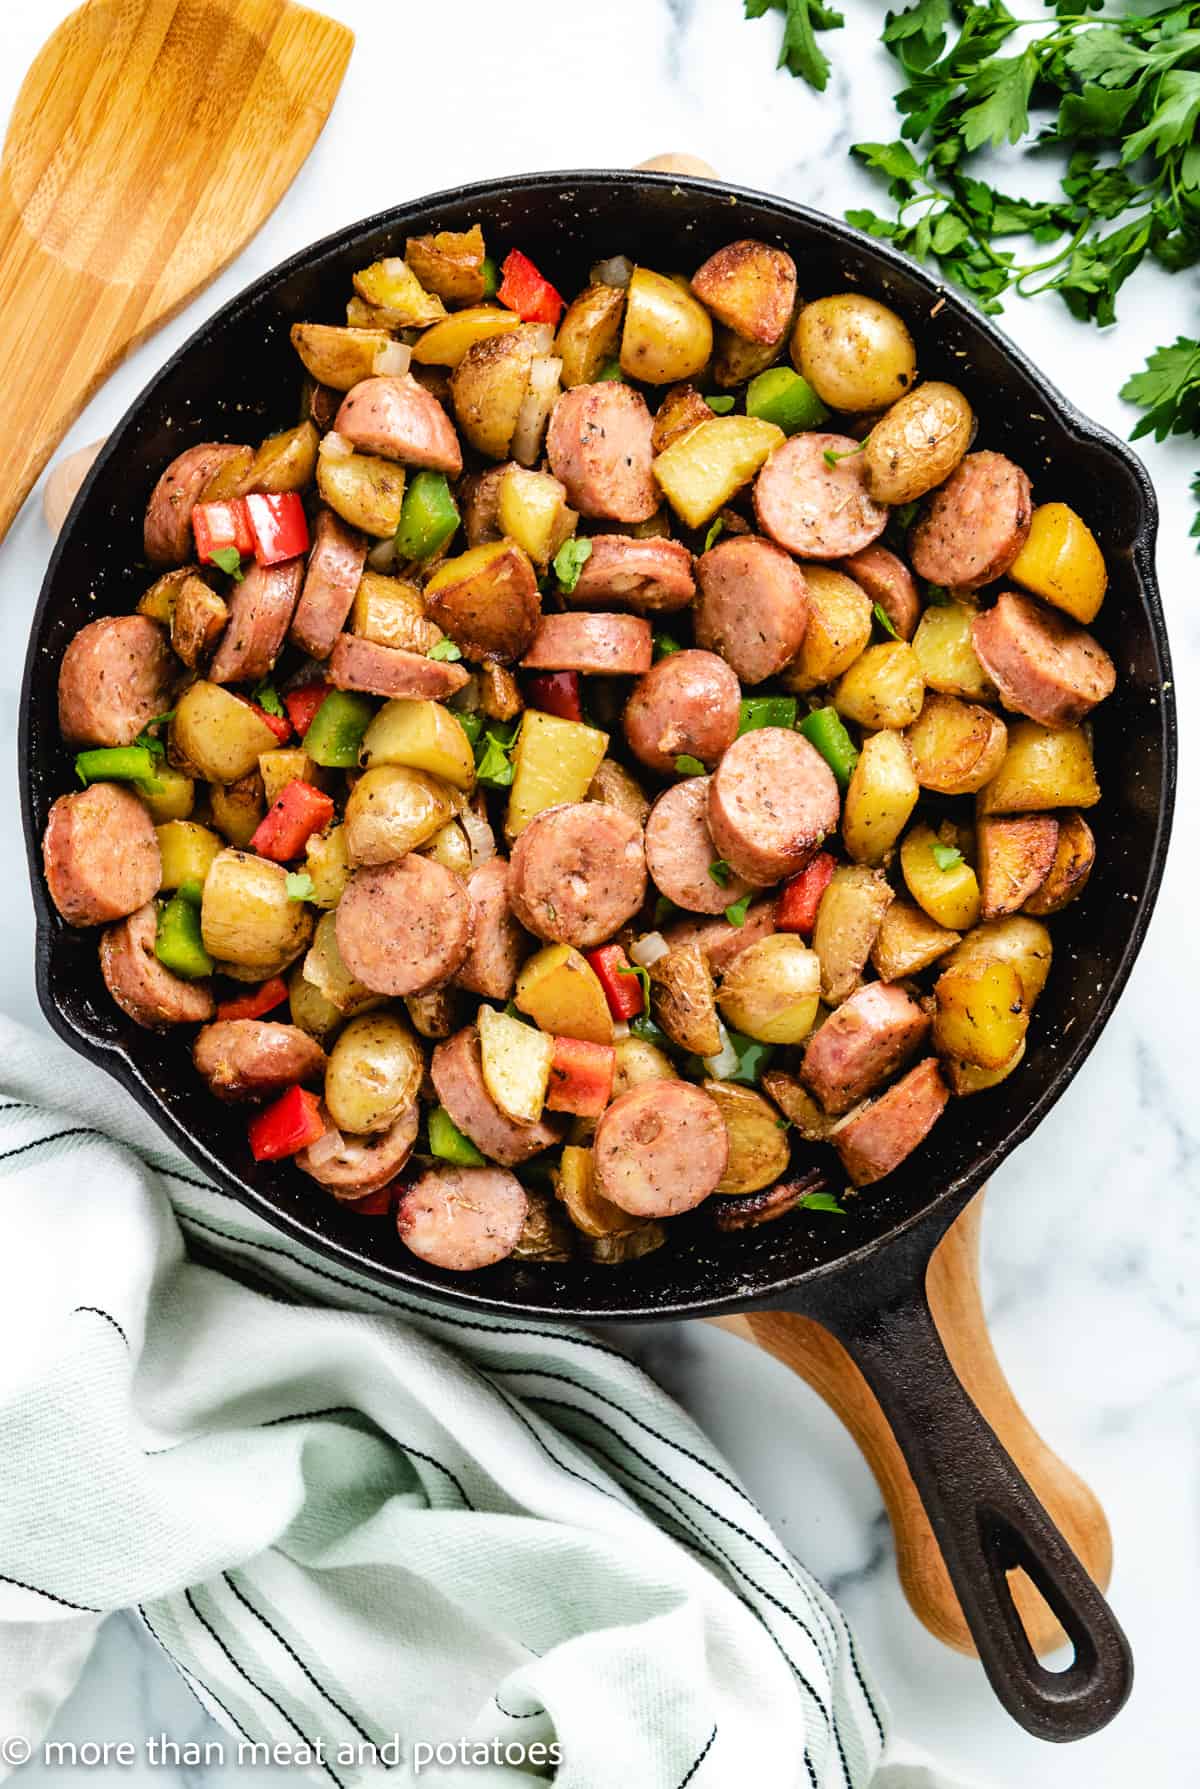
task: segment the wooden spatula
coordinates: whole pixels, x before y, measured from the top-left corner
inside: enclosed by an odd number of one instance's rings
[[[336,98],[354,40],[346,27],[285,0],[89,0],[56,30],[32,65],[17,97],[0,165],[0,388],[4,393],[6,427],[0,437],[0,540],[51,453],[93,391],[127,353],[195,295],[236,255],[273,210],[307,157]]]

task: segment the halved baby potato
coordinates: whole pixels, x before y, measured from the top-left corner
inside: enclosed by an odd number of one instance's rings
[[[726,1128],[729,1149],[726,1167],[714,1191],[719,1195],[742,1195],[756,1191],[777,1181],[789,1165],[789,1148],[785,1128],[776,1111],[760,1094],[748,1087],[729,1082],[711,1080],[703,1082],[703,1089],[716,1104]]]
[[[1080,727],[1048,728],[1022,717],[1009,722],[1007,751],[995,776],[983,787],[977,798],[977,812],[982,815],[1043,811],[1060,808],[1089,808],[1100,800],[1089,735]]]
[[[543,1031],[601,1044],[613,1043],[613,1022],[602,985],[581,952],[574,947],[562,944],[548,946],[535,952],[522,967],[517,978],[514,1001],[519,1010],[528,1014]]]
[[[477,1016],[483,1078],[488,1092],[499,1109],[516,1123],[535,1124],[542,1112],[555,1048],[552,1036],[486,1004],[480,1006]]]
[[[742,951],[724,973],[718,998],[721,1013],[732,1028],[763,1043],[795,1045],[807,1037],[816,1020],[820,996],[821,964],[817,955],[795,933],[771,934]]]
[[[345,842],[350,863],[354,866],[390,863],[423,845],[452,818],[453,806],[445,785],[428,773],[403,765],[381,764],[362,773],[347,799],[344,817]]]
[[[856,863],[880,865],[909,820],[921,792],[909,751],[901,732],[884,729],[866,738],[849,782],[843,809],[842,831],[847,853]]]
[[[421,1048],[408,1025],[393,1012],[373,1011],[350,1020],[331,1049],[325,1077],[324,1096],[331,1117],[339,1129],[357,1136],[387,1130],[416,1100],[425,1069]]]
[[[927,686],[940,693],[978,700],[996,699],[996,691],[975,654],[970,631],[975,611],[965,604],[953,601],[942,604],[930,604],[922,615],[912,641],[912,646],[920,662]]]
[[[919,659],[909,643],[897,639],[867,647],[842,675],[833,696],[833,704],[842,716],[867,729],[902,729],[914,722],[921,713],[925,692],[925,682]]]
[[[935,987],[934,1045],[939,1054],[986,1069],[999,1069],[1010,1062],[1025,1036],[1030,1017],[1023,1001],[1021,981],[1013,964],[992,958],[982,958],[974,962],[953,964],[944,970]]]
[[[980,817],[976,830],[982,917],[986,922],[1015,912],[1043,885],[1055,861],[1059,827],[1054,815],[1040,814],[1006,817]]]
[[[349,391],[354,385],[373,376],[376,357],[394,347],[394,339],[387,330],[378,328],[354,328],[320,324],[298,323],[291,327],[290,338],[306,370],[320,383],[339,391]]]
[[[453,313],[424,332],[413,347],[413,360],[419,365],[457,368],[471,348],[492,336],[514,332],[521,327],[521,320],[517,313],[498,306],[481,304]]]
[[[579,293],[567,308],[561,320],[555,344],[555,352],[562,360],[561,381],[566,389],[594,382],[605,363],[618,356],[627,293],[622,288],[605,284],[592,284]]]
[[[485,290],[485,243],[481,227],[477,223],[466,231],[444,231],[406,239],[405,260],[426,292],[433,293],[448,304],[473,305],[483,298]]]
[[[544,331],[539,326],[521,325],[518,329],[489,334],[466,349],[451,377],[451,393],[458,424],[471,446],[489,458],[500,461],[507,458],[527,391],[535,352],[540,352]]]
[[[888,408],[914,384],[916,375],[916,351],[911,333],[895,311],[862,293],[849,293],[826,296],[800,308],[790,344],[793,363],[829,408],[845,413],[870,413]]]
[[[1102,604],[1107,586],[1107,572],[1103,556],[1093,534],[1077,513],[1064,503],[1055,502],[1035,507],[1027,540],[1006,575],[1086,626],[1092,623]]]
[[[1052,942],[1049,930],[1037,920],[1019,914],[980,925],[971,930],[947,956],[945,967],[956,968],[986,960],[999,960],[1010,964],[1016,971],[1021,984],[1022,998],[1027,1011],[1031,1011],[1048,978],[1052,962]]]
[[[960,941],[960,933],[941,925],[912,902],[898,899],[887,910],[871,953],[871,961],[882,981],[894,981],[916,975],[943,956]]]
[[[1054,861],[1044,882],[1025,902],[1023,912],[1041,917],[1059,912],[1082,893],[1090,877],[1096,856],[1095,840],[1090,828],[1079,812],[1072,811],[1059,815],[1058,839]]]
[[[386,313],[389,327],[399,329],[429,326],[445,317],[445,306],[437,295],[425,290],[412,268],[401,257],[387,257],[355,273],[352,278],[355,290],[366,303]]]
[[[385,703],[369,723],[362,742],[362,762],[369,768],[385,765],[404,766],[424,772],[459,789],[470,792],[475,782],[474,758],[470,741],[456,714],[440,702],[398,697]]]
[[[878,501],[897,506],[914,501],[945,481],[970,448],[976,422],[970,404],[958,388],[936,380],[921,384],[897,400],[871,428],[862,456],[868,491]]]
[[[809,618],[799,654],[784,669],[780,679],[787,689],[803,694],[838,678],[861,656],[870,639],[872,624],[872,602],[863,589],[852,578],[826,565],[805,562],[802,568],[809,595]]]
[[[917,904],[934,922],[948,930],[963,931],[976,924],[980,916],[981,898],[976,872],[948,838],[940,838],[929,825],[920,824],[911,829],[901,845],[901,868],[905,883]]]
[[[682,1050],[701,1057],[716,1056],[721,1048],[721,1036],[717,1013],[713,980],[707,961],[697,943],[678,945],[650,967],[651,1000],[654,1019],[671,1040]]]
[[[700,422],[659,454],[653,464],[654,474],[669,503],[686,525],[698,528],[710,520],[757,472],[773,449],[785,439],[781,429],[760,419],[731,415]]]
[[[795,301],[797,281],[796,266],[789,253],[761,241],[743,239],[725,245],[705,261],[692,278],[692,292],[721,324],[747,340],[762,345],[778,343],[790,319]]]
[[[324,501],[346,522],[377,538],[391,538],[398,528],[405,485],[405,472],[403,467],[383,457],[355,452],[345,455],[330,448],[331,436],[325,435],[317,461],[317,487]]]
[[[975,793],[997,773],[1007,748],[1007,731],[1004,721],[990,710],[938,692],[928,692],[918,718],[907,728],[906,737],[920,786],[950,795]]]
[[[713,334],[710,316],[684,284],[644,267],[635,267],[628,286],[620,353],[620,369],[629,377],[649,384],[670,384],[692,378],[706,366],[712,354]]]

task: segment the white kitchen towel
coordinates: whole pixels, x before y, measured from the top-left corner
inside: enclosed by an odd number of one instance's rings
[[[783,1547],[713,1445],[657,1386],[600,1336],[537,1322],[481,1319],[376,1287],[303,1250],[203,1181],[114,1082],[49,1038],[0,1022],[0,1704],[0,1733],[36,1743],[74,1681],[105,1612],[131,1608],[234,1743],[266,1742],[328,1785],[352,1785],[387,1767],[393,1781],[493,1789],[553,1778],[562,1789],[712,1789],[745,1782],[776,1789],[853,1789],[885,1782],[886,1715],[839,1609]]]

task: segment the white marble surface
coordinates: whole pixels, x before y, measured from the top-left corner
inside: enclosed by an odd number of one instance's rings
[[[1139,1672],[1131,1704],[1107,1732],[1072,1748],[1051,1749],[1025,1736],[1002,1715],[975,1665],[940,1648],[912,1619],[896,1585],[889,1534],[874,1485],[853,1446],[812,1392],[738,1341],[694,1323],[656,1332],[640,1346],[645,1359],[726,1448],[792,1547],[844,1601],[904,1732],[965,1773],[1030,1789],[1124,1789],[1132,1779],[1183,1784],[1200,1780],[1192,1701],[1197,1568],[1196,1347],[1200,1324],[1195,1208],[1200,1188],[1200,1110],[1195,1091],[1195,1035],[1186,994],[1197,985],[1195,825],[1200,764],[1190,703],[1200,694],[1200,609],[1186,485],[1200,452],[1179,444],[1144,448],[1164,510],[1159,569],[1172,633],[1183,720],[1183,765],[1175,846],[1156,921],[1121,1007],[1080,1080],[994,1183],[984,1244],[988,1304],[1001,1357],[1036,1425],[1100,1492],[1116,1535],[1113,1600],[1133,1640]],[[276,216],[213,288],[115,375],[78,422],[69,446],[102,436],[159,362],[212,310],[260,272],[334,226],[419,193],[495,173],[562,166],[623,166],[669,148],[706,156],[729,177],[839,213],[871,189],[844,154],[851,140],[893,136],[893,68],[874,40],[883,8],[847,0],[852,28],[826,38],[836,71],[823,99],[773,69],[779,18],[744,25],[737,0],[505,0],[418,9],[388,0],[323,0],[360,38],[332,123]],[[1074,324],[1055,300],[1012,306],[1003,324],[1085,409],[1123,434],[1135,419],[1114,392],[1149,346],[1195,327],[1199,274],[1144,278],[1125,291],[1120,325],[1103,335]],[[13,791],[17,697],[27,626],[50,544],[36,503],[29,504],[0,553],[0,719],[10,776],[0,811],[0,851],[11,866],[0,1005],[35,1023],[31,921]],[[197,1737],[204,1725],[189,1696],[131,1622],[113,1619],[55,1731],[76,1738]],[[34,0],[6,11],[0,116],[45,33],[69,10],[65,0]],[[205,1772],[157,1770],[162,1789],[196,1789]],[[69,1773],[33,1765],[26,1777],[57,1789]]]

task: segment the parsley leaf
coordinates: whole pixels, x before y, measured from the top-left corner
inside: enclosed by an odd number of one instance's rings
[[[833,1193],[823,1189],[818,1189],[804,1195],[798,1202],[798,1209],[829,1212],[845,1216],[845,1210]]]
[[[499,723],[486,729],[476,747],[476,780],[488,787],[498,789],[510,787],[516,773],[510,756],[516,741],[519,719],[506,723]]]
[[[461,650],[455,642],[448,637],[444,637],[428,650],[426,654],[427,658],[437,661],[454,662],[460,661],[463,656]]]
[[[284,716],[284,707],[272,683],[266,679],[257,685],[252,692],[251,700],[265,712],[280,719]]]
[[[681,754],[675,758],[674,765],[676,773],[681,776],[702,776],[708,774],[705,765],[695,756],[688,754]]]
[[[730,413],[734,408],[736,399],[733,395],[716,395],[704,397],[706,404],[715,414],[722,415]]]
[[[709,864],[708,873],[711,879],[719,886],[723,888],[727,886],[732,870],[731,865],[724,860],[718,859]]]
[[[315,885],[311,876],[307,871],[300,872],[288,872],[286,876],[286,890],[287,898],[292,901],[301,901],[311,899],[315,893]]]
[[[746,19],[759,19],[771,11],[781,12],[786,16],[778,63],[820,92],[825,90],[831,65],[816,43],[815,32],[840,28],[844,22],[843,16],[818,0],[743,0]]]
[[[854,457],[865,450],[869,437],[868,435],[853,448],[839,452],[828,448],[823,451],[823,460],[828,467],[833,468],[842,460],[850,457]]]
[[[653,924],[656,929],[665,923],[679,911],[678,906],[667,897],[660,894],[656,901],[653,917]]]
[[[873,615],[876,623],[892,640],[900,640],[901,636],[883,607],[879,602],[874,602],[873,607]]]
[[[591,540],[586,538],[572,537],[563,543],[553,559],[553,569],[561,589],[569,594],[575,590],[583,567],[591,555],[593,548]]]
[[[706,534],[704,542],[704,552],[710,550],[724,531],[725,525],[723,518],[719,514],[713,520]]]
[[[741,927],[745,922],[748,908],[753,897],[753,890],[737,902],[725,908],[725,919],[734,926]]]
[[[241,568],[241,556],[236,547],[215,548],[210,555],[211,562],[221,570],[232,576],[237,583],[243,581],[245,575]]]
[[[962,852],[958,847],[936,842],[931,846],[931,853],[938,868],[941,872],[946,872],[963,862]]]
[[[671,655],[682,650],[681,644],[667,633],[655,632],[652,637],[653,655],[657,659]]]

